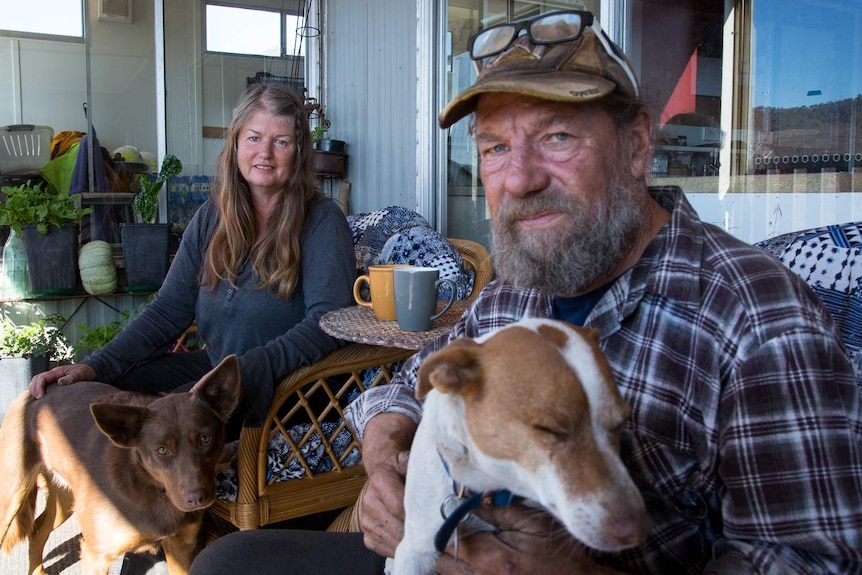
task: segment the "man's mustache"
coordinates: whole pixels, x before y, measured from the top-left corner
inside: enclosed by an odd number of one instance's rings
[[[564,197],[558,194],[550,192],[544,192],[539,194],[525,198],[504,200],[498,211],[497,219],[510,224],[519,219],[532,217],[547,212],[561,212],[571,214],[579,213],[584,208],[576,198]]]

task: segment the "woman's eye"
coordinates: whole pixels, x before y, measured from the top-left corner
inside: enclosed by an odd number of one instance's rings
[[[250,136],[246,139],[248,139],[248,141],[255,142],[259,141],[259,136]]]

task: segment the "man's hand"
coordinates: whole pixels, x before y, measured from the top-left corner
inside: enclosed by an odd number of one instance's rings
[[[393,557],[395,549],[403,536],[405,515],[403,501],[409,449],[417,426],[407,416],[385,413],[376,416],[369,421],[364,432],[363,449],[363,460],[368,478],[360,503],[359,517],[366,547],[382,556]]]
[[[481,508],[475,511],[476,516],[497,527],[498,532],[477,532],[461,539],[458,546],[457,560],[454,556],[455,548],[452,542],[437,561],[437,569],[441,575],[460,575],[501,574],[514,575],[543,573],[609,575],[618,572],[600,567],[587,556],[582,545],[578,542],[558,523],[544,511],[520,506]]]
[[[67,385],[82,381],[90,381],[95,379],[96,374],[92,367],[85,364],[72,364],[70,365],[60,365],[48,371],[35,375],[31,380],[29,384],[30,393],[34,398],[39,399],[43,397],[47,386],[52,383],[56,383],[59,385]]]

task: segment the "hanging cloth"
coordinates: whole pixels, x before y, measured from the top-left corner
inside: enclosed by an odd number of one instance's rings
[[[99,142],[94,129],[93,130],[93,149],[96,155],[93,162],[94,176],[93,181],[95,189],[90,190],[89,185],[88,161],[89,157],[89,135],[85,134],[80,140],[77,157],[71,180],[69,191],[70,195],[91,192],[101,192],[106,193],[112,190],[107,176]],[[87,226],[87,222],[82,222],[82,240],[102,240],[111,243],[116,241],[113,232],[115,226],[110,206],[95,205]]]

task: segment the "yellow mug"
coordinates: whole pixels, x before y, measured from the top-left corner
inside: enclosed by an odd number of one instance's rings
[[[368,274],[361,275],[355,280],[353,294],[357,304],[363,306],[372,308],[377,319],[385,321],[396,321],[396,316],[394,300],[393,273],[394,268],[409,267],[414,267],[406,264],[385,264],[383,265],[371,265],[368,269]],[[364,282],[369,286],[370,301],[363,299],[360,289]]]

